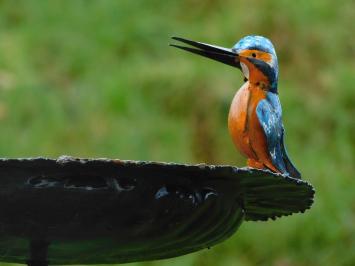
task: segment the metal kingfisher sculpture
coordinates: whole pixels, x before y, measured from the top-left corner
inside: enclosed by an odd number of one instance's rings
[[[235,95],[231,105],[228,120],[228,126],[230,134],[235,145],[243,155],[248,158],[247,164],[251,167],[261,169],[266,169],[291,176],[295,178],[301,178],[301,175],[289,158],[286,149],[284,142],[284,129],[282,121],[282,113],[281,106],[278,95],[278,63],[275,50],[270,40],[261,36],[245,36],[230,49],[226,48],[194,41],[178,37],[173,37],[173,39],[185,43],[194,47],[188,47],[172,44],[173,46],[241,69],[245,78],[245,82]]]

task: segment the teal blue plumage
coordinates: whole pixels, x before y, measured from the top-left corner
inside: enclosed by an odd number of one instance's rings
[[[282,121],[282,111],[281,106],[278,95],[276,93],[268,92],[266,98],[266,99],[260,101],[256,109],[258,118],[261,125],[266,136],[267,144],[269,153],[274,166],[278,169],[281,173],[289,175],[295,178],[301,178],[301,174],[299,172],[295,167],[291,161],[287,153],[284,143],[284,138],[285,132]]]

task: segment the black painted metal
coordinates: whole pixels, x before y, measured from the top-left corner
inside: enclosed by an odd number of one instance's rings
[[[23,263],[27,261],[29,265],[47,265],[47,258],[51,264],[71,264],[118,263],[167,258],[185,254],[215,245],[232,235],[244,220],[265,220],[304,211],[312,205],[314,190],[307,182],[260,170],[239,168],[228,166],[190,165],[114,160],[91,160],[62,157],[57,160],[45,159],[0,159],[0,261]]]
[[[49,241],[38,239],[33,239],[31,240],[30,241],[30,259],[26,261],[27,265],[30,266],[47,266],[48,264],[47,257],[48,247],[50,243]]]

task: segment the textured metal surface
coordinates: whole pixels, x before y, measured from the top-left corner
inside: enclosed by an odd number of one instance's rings
[[[289,178],[266,171],[235,168],[230,166],[189,165],[113,160],[91,160],[62,157],[57,160],[47,159],[0,159],[0,261],[23,263],[30,258],[30,249],[40,245],[49,249],[32,250],[32,260],[45,259],[45,255],[35,255],[48,253],[48,259],[51,264],[73,264],[118,263],[167,258],[185,254],[215,245],[232,235],[244,220],[265,220],[304,211],[311,206],[314,192],[312,187],[305,181]]]

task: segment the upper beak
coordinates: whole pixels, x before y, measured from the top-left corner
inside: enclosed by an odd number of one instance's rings
[[[239,58],[238,54],[231,49],[203,43],[190,40],[178,37],[172,37],[172,39],[185,43],[196,48],[182,46],[174,44],[169,45],[178,48],[209,58],[237,68],[241,69]]]

